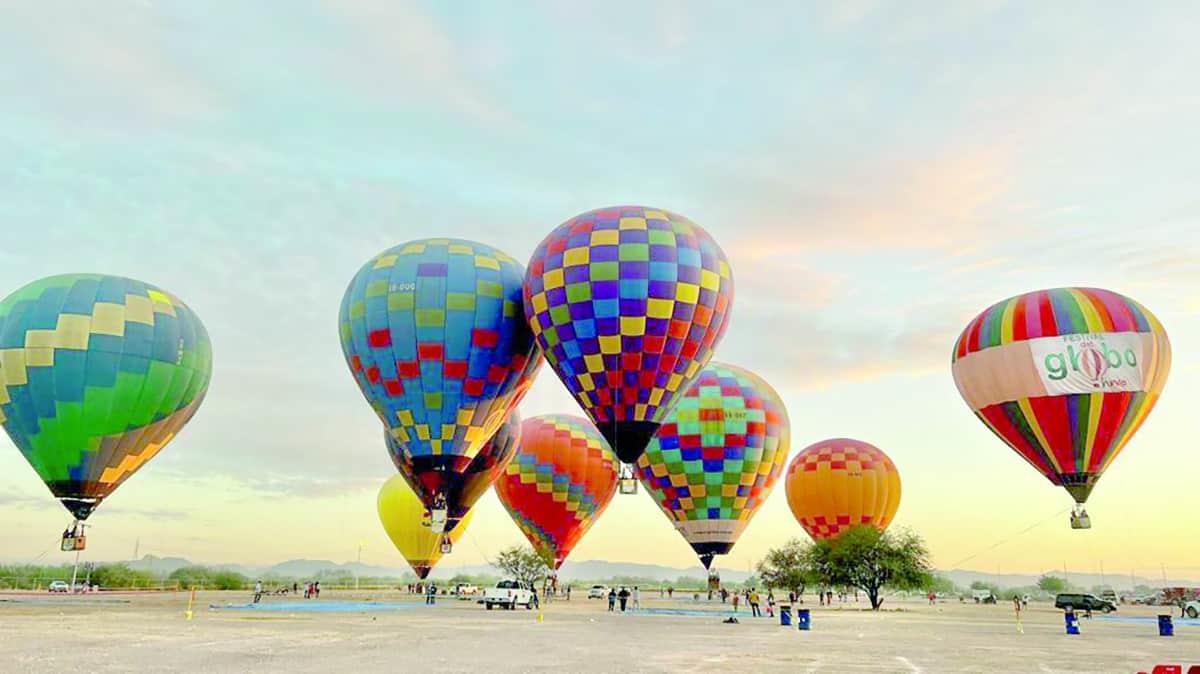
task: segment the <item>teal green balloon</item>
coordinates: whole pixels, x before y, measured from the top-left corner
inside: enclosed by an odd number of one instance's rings
[[[171,441],[193,416],[204,397],[211,376],[212,352],[208,334],[197,316],[180,299],[152,285],[126,278],[91,274],[67,274],[34,281],[0,301],[0,422],[18,449],[62,504],[78,519],[86,519],[98,504]]]

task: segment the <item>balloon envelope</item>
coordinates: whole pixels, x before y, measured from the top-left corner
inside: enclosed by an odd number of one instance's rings
[[[70,274],[40,279],[18,290],[0,302],[0,421],[17,447],[53,493],[77,519],[86,519],[99,503],[170,442],[197,410],[210,382],[212,357],[210,339],[198,317],[179,299],[155,286],[122,277],[87,274]]]
[[[652,497],[699,556],[706,569],[716,554],[727,554],[773,488],[785,465],[789,447],[790,425],[784,404],[773,388],[756,375],[739,367],[713,362],[706,366],[675,404],[637,464],[640,477]]]
[[[521,433],[521,423],[519,414],[515,409],[500,428],[459,474],[457,479],[448,484],[446,495],[449,525],[466,515],[477,501],[491,486],[509,463],[515,452]],[[436,472],[416,473],[411,465],[409,456],[390,434],[384,434],[390,455],[400,474],[412,482],[407,476],[415,474],[419,491],[429,493],[430,487],[423,481],[432,477],[437,478]]]
[[[703,229],[676,213],[638,206],[621,206],[586,212],[560,225],[544,239],[533,254],[525,279],[524,313],[549,363],[622,461],[633,462],[641,454],[674,401],[676,393],[684,390],[710,358],[727,325],[734,290],[730,267],[721,249]]]
[[[521,311],[522,269],[511,257],[489,246],[455,239],[426,239],[400,245],[380,253],[361,268],[346,290],[340,310],[340,334],[344,355],[357,384],[391,435],[394,452],[404,457],[396,463],[428,508],[445,498],[450,511],[459,507],[450,498],[464,491],[463,483],[472,462],[528,389],[541,359]],[[446,525],[453,526],[453,514]]]
[[[441,545],[444,536],[448,536],[452,544],[460,539],[471,519],[472,513],[467,513],[453,530],[444,534],[436,534],[422,522],[426,512],[425,506],[400,475],[395,475],[384,483],[378,496],[377,505],[380,520],[388,536],[419,578],[424,579],[442,557]]]
[[[785,488],[790,509],[797,520],[814,540],[833,538],[847,529],[858,525],[871,525],[882,531],[891,523],[899,506],[901,491],[900,476],[893,462],[883,451],[868,443],[846,438],[837,438],[816,443],[802,450],[789,464],[785,481]]]
[[[525,420],[522,425],[518,451],[495,484],[498,497],[535,549],[557,569],[608,505],[617,488],[618,476],[618,460],[591,423],[583,418],[564,415],[542,415]]]
[[[1084,504],[1098,480],[1146,418],[1161,394],[1170,368],[1171,349],[1167,336],[1157,318],[1134,300],[1106,290],[1091,288],[1060,288],[1023,294],[993,305],[970,322],[957,341],[952,358],[952,373],[961,395],[982,422],[1053,484],[1065,487],[1078,503]]]

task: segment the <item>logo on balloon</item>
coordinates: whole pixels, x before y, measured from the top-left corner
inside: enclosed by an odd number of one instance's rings
[[[1050,394],[1128,391],[1140,390],[1142,384],[1141,363],[1142,343],[1138,333],[1109,333],[1105,334],[1077,334],[1030,340],[1030,347],[1038,373]]]

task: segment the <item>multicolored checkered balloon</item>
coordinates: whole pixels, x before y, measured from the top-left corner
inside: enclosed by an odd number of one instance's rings
[[[728,553],[770,492],[782,471],[789,450],[790,426],[785,406],[776,391],[757,375],[735,366],[713,362],[706,366],[677,402],[637,463],[640,478],[657,503],[698,555],[707,569],[715,555]]]
[[[815,443],[801,451],[788,466],[785,485],[789,506],[797,520],[814,540],[830,539],[855,526],[870,525],[882,531],[891,523],[899,506],[901,491],[900,476],[893,461],[880,449],[866,442],[845,438],[836,438]]]
[[[450,512],[462,509],[449,498],[460,493],[469,465],[525,394],[540,363],[539,352],[519,307],[523,269],[509,255],[483,244],[453,239],[424,239],[392,247],[369,260],[355,276],[344,294],[339,319],[342,348],[353,376],[404,457],[397,465],[427,506],[440,508],[442,499]]]
[[[459,474],[457,479],[445,483],[445,494],[448,507],[447,520],[453,522],[465,518],[478,500],[492,485],[510,462],[516,450],[522,427],[519,412],[514,409],[499,429]],[[443,475],[435,471],[416,471],[412,457],[390,433],[384,432],[385,439],[391,459],[399,472],[408,481],[419,484],[419,494],[433,494],[443,481]]]
[[[212,352],[208,335],[198,317],[176,297],[152,285],[126,278],[89,274],[70,274],[40,279],[18,290],[0,302],[0,421],[17,447],[62,504],[79,520],[86,519],[98,504],[171,441],[198,409],[211,378]]]
[[[557,569],[607,506],[616,490],[618,479],[618,460],[591,423],[583,418],[564,415],[544,415],[528,419],[522,425],[518,451],[494,485],[498,497],[535,549]]]
[[[531,258],[524,286],[524,313],[548,361],[623,462],[631,463],[640,456],[670,407],[677,392],[685,389],[708,360],[726,328],[733,294],[732,272],[723,252],[705,230],[679,215],[663,210],[637,206],[621,206],[586,212],[560,225],[543,240]]]

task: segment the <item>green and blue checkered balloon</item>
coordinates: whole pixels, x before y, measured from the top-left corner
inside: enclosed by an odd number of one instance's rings
[[[78,520],[86,519],[98,504],[171,441],[198,409],[211,378],[212,349],[206,329],[189,307],[169,293],[146,283],[121,277],[87,274],[70,274],[45,278],[26,285],[0,302],[0,421],[16,446],[53,493]]]

